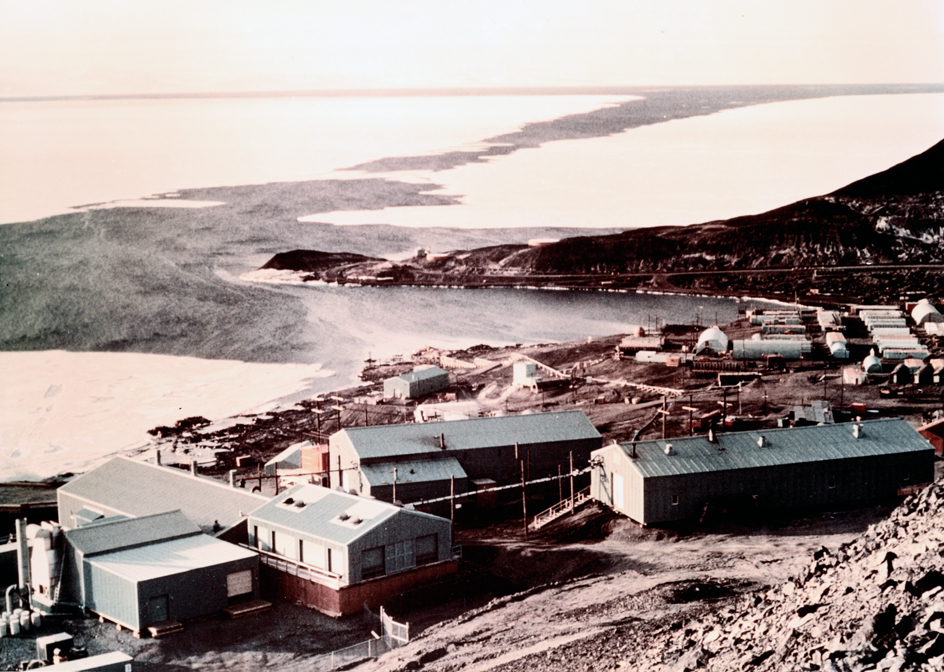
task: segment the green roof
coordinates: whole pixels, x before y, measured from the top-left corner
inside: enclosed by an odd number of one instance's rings
[[[135,518],[110,519],[106,522],[95,522],[64,532],[70,545],[80,551],[86,556],[164,541],[164,540],[200,534],[200,529],[177,509],[176,511]]]
[[[426,517],[441,520],[437,516],[408,510],[374,499],[370,499],[314,485],[300,484],[283,493],[252,513],[250,517],[250,525],[274,525],[326,541],[347,545],[368,531],[382,525],[395,516],[402,515]],[[303,502],[304,506],[295,506],[299,502]]]
[[[434,378],[442,376],[448,376],[448,372],[441,368],[433,366],[428,368],[418,369],[408,372],[396,377],[410,383]]]
[[[137,517],[180,509],[186,517],[206,531],[213,531],[215,522],[225,529],[240,522],[249,512],[268,501],[267,497],[239,488],[234,488],[219,480],[192,476],[189,471],[156,465],[124,457],[117,457],[60,487],[59,492],[81,499],[93,508],[97,504],[117,511],[130,517]]]
[[[526,445],[600,439],[600,434],[581,410],[560,412],[478,418],[445,422],[417,423],[346,428],[335,434],[346,436],[361,459],[384,458],[432,453],[441,450],[440,435],[444,435],[445,452],[508,446],[516,444]]]
[[[881,419],[861,422],[717,434],[717,443],[711,443],[706,436],[682,437],[663,440],[636,442],[636,458],[632,459],[632,443],[618,444],[635,468],[645,477],[654,477],[744,469],[929,451],[933,451],[932,446],[902,419]],[[861,427],[858,439],[853,432],[856,424]],[[666,444],[671,444],[671,455],[665,452]]]
[[[191,536],[137,547],[96,556],[85,560],[90,564],[132,581],[139,582],[207,567],[211,567],[256,557],[256,552],[219,540],[205,534],[196,534]]]
[[[370,486],[387,485],[393,484],[393,468],[397,469],[396,479],[398,484],[418,483],[440,481],[448,481],[453,476],[457,479],[464,479],[468,476],[458,461],[453,456],[441,459],[413,460],[362,465],[361,471]]]

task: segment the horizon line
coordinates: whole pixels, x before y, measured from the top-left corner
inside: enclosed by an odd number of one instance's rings
[[[807,87],[814,88],[835,87],[890,88],[931,87],[944,87],[942,83],[935,82],[919,83],[908,83],[755,84],[609,85],[514,87],[441,87],[419,88],[373,88],[247,91],[92,94],[0,97],[0,103],[19,102],[57,102],[80,101],[210,99],[237,98],[320,97],[330,98],[347,97],[409,97],[432,96],[482,96],[513,95],[634,95],[642,92],[662,89],[709,88],[784,88]]]

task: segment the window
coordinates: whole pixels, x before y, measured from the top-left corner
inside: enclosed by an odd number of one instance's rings
[[[413,554],[413,540],[407,540],[390,544],[387,548],[387,554],[390,559],[391,571],[400,571],[415,566]]]
[[[304,543],[302,539],[299,539],[298,544],[298,558],[299,562],[305,562],[304,553]]]
[[[361,578],[365,579],[386,574],[385,565],[385,556],[384,547],[380,546],[362,551],[361,566],[362,564]]]
[[[253,526],[253,540],[255,547],[261,550],[261,540],[259,536],[259,530],[258,526]]]
[[[674,493],[671,497],[671,502],[672,506],[678,506],[679,504],[679,495]]]
[[[438,561],[438,534],[433,534],[416,538],[415,549],[416,557],[416,565],[426,564]]]
[[[828,489],[835,489],[836,487],[836,478],[833,474],[833,476],[829,476],[827,485]]]

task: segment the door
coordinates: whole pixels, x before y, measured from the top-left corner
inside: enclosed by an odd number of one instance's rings
[[[240,571],[227,574],[226,578],[227,586],[227,597],[231,600],[245,596],[252,596],[253,592],[253,584],[252,569]]]
[[[622,511],[625,510],[624,501],[624,493],[623,478],[621,474],[613,473],[613,488],[614,508],[618,509]]]
[[[164,595],[154,596],[150,597],[147,604],[147,625],[170,620],[169,613],[169,600],[168,595]]]

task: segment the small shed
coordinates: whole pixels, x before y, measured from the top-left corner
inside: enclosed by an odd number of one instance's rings
[[[411,372],[384,380],[384,398],[414,399],[446,390],[450,384],[448,371],[436,366],[421,368],[416,368]]]
[[[179,511],[93,523],[65,532],[63,586],[64,600],[74,603],[124,627],[139,632],[156,623],[187,620],[213,614],[234,603],[258,597],[258,556],[251,551],[204,534]]]
[[[447,519],[317,486],[303,484],[286,491],[250,515],[250,543],[259,551],[264,590],[267,596],[298,600],[329,615],[338,616],[361,612],[365,603],[375,608],[394,595],[456,573],[458,562],[452,551],[451,522]]]
[[[311,447],[314,445],[309,441],[293,444],[264,464],[264,473],[268,475],[272,475],[280,471],[292,469],[300,469],[302,466],[302,449]]]
[[[934,449],[936,455],[940,456],[944,455],[944,419],[940,419],[925,424],[919,427],[917,431],[923,437],[930,442]]]
[[[537,366],[535,362],[521,360],[513,363],[513,385],[520,387],[530,387],[537,381]]]
[[[907,385],[914,382],[914,377],[911,369],[903,362],[897,365],[891,372],[889,378],[889,382],[900,385]]]
[[[883,368],[882,363],[878,356],[873,353],[865,357],[862,363],[862,369],[865,373],[872,374],[879,374],[883,373]]]

